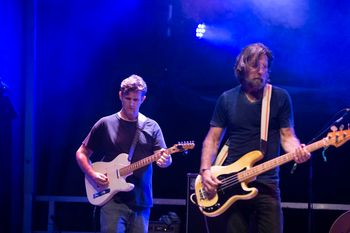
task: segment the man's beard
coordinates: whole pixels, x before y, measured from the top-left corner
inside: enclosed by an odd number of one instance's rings
[[[245,79],[244,82],[245,86],[249,89],[254,92],[258,91],[264,88],[268,81],[268,79],[264,78],[258,78],[250,80]]]

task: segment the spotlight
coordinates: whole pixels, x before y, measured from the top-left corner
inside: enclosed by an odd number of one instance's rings
[[[198,24],[196,31],[196,37],[198,38],[202,38],[204,34],[206,31],[205,27],[206,29],[206,27],[204,23],[200,23],[202,24]]]

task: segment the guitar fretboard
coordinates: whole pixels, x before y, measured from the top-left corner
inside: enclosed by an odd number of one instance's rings
[[[278,157],[258,165],[243,171],[237,174],[238,178],[240,182],[243,182],[250,179],[255,177],[263,173],[286,163],[289,162],[294,159],[294,152],[291,152]],[[306,146],[306,149],[310,152],[312,152],[322,147],[326,147],[329,146],[329,141],[327,138],[323,138],[323,139],[313,143]]]
[[[161,156],[161,154],[160,153],[156,153],[143,159],[133,163],[127,166],[120,169],[119,172],[121,176],[124,176],[131,173],[136,170],[154,162],[158,160]],[[173,146],[167,149],[166,148],[166,153],[169,154],[175,153],[181,151],[180,149],[175,146]]]

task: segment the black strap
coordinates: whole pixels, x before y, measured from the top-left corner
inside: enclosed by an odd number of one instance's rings
[[[132,144],[130,148],[129,153],[128,159],[130,162],[133,156],[134,151],[139,137],[140,131],[139,127],[137,126],[135,134],[133,140]]]
[[[136,145],[138,141],[140,133],[143,129],[145,125],[146,119],[148,118],[143,119],[144,116],[140,117],[138,117],[137,126],[133,140],[132,144],[130,148],[129,153],[128,159],[130,162],[132,158],[135,150]],[[144,120],[141,120],[142,119]]]
[[[260,151],[265,155],[267,151],[267,141],[266,141],[262,139],[260,139]]]

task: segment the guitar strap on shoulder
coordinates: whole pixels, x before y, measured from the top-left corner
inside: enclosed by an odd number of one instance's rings
[[[147,118],[146,116],[140,113],[139,112],[138,117],[137,125],[134,137],[130,148],[129,153],[128,159],[130,162],[133,156],[136,145],[137,144],[140,133],[144,127],[146,122]]]
[[[272,85],[267,83],[264,89],[262,103],[261,116],[261,120],[260,145],[260,149],[263,154],[265,154],[267,151],[268,130],[269,127],[270,103],[272,91]]]
[[[227,139],[225,143],[221,149],[214,162],[214,165],[217,165],[222,166],[222,165],[226,159],[226,158],[228,154],[229,143],[229,139]]]
[[[265,154],[267,150],[268,129],[269,123],[270,108],[270,104],[272,89],[272,85],[267,83],[264,89],[262,104],[261,119],[261,132],[260,149],[263,154]],[[214,165],[218,165],[221,166],[225,160],[228,154],[229,143],[229,139],[228,138],[224,145],[221,149],[219,153],[214,162]]]

